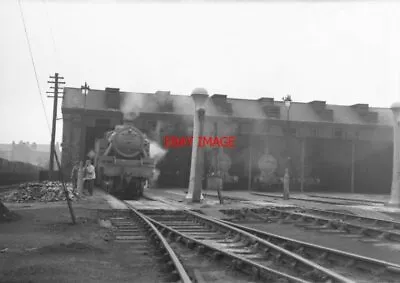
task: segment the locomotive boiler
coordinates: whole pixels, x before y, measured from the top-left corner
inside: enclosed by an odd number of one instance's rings
[[[97,174],[97,181],[100,186],[109,193],[118,195],[128,199],[139,199],[143,194],[144,187],[153,176],[155,168],[155,160],[150,157],[150,142],[142,132],[131,124],[129,121],[125,121],[123,125],[116,126],[114,130],[105,133],[104,137],[95,141],[95,166]]]

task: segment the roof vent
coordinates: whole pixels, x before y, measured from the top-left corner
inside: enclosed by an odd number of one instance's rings
[[[263,111],[267,117],[271,118],[275,118],[279,119],[280,117],[280,108],[279,106],[271,105],[267,105],[262,107]]]
[[[231,115],[232,115],[233,111],[231,103],[227,102],[227,95],[219,94],[215,94],[211,96],[211,98],[218,111],[224,114]]]
[[[120,93],[119,88],[107,88],[105,89],[106,95],[106,107],[108,108],[115,109],[119,109],[120,107]]]
[[[333,110],[331,109],[326,109],[326,101],[323,101],[316,100],[309,102],[309,103],[313,109],[318,115],[322,120],[329,121],[333,121]]]
[[[257,100],[257,101],[263,104],[274,104],[274,98],[266,97],[262,97]]]
[[[225,100],[226,102],[227,96],[228,95],[219,94],[215,94],[211,96],[211,99],[216,100],[222,100],[220,101]]]
[[[215,104],[215,106],[218,112],[222,113],[220,114],[232,115],[233,111],[232,105],[233,104],[226,102],[225,103]]]
[[[164,101],[158,101],[158,111],[161,112],[165,112],[169,113],[174,112],[174,108],[173,104],[171,100],[168,100]]]
[[[357,112],[358,111],[362,112],[369,111],[369,105],[367,104],[355,104],[350,107],[354,108]]]
[[[351,106],[365,122],[372,123],[377,123],[378,121],[378,114],[377,112],[373,112],[369,110],[369,105],[367,104],[355,104]]]
[[[169,95],[172,93],[169,91],[156,91],[155,95]]]
[[[148,98],[154,101],[157,105],[157,110],[155,111],[162,112],[168,112],[166,113],[174,112],[174,108],[171,96],[170,95],[170,91],[158,91],[153,95],[152,95],[149,97]]]
[[[309,102],[309,103],[316,112],[320,112],[326,109],[326,101],[321,101],[316,100]]]

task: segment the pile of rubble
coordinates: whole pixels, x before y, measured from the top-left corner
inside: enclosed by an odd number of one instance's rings
[[[46,182],[34,183],[25,183],[20,185],[17,189],[10,192],[6,194],[2,197],[2,201],[7,202],[34,202],[32,201],[46,202],[65,201],[66,198],[63,187],[61,182],[45,181]],[[75,192],[74,192],[71,184],[66,183],[65,186],[68,192],[70,200],[76,200],[80,196]]]

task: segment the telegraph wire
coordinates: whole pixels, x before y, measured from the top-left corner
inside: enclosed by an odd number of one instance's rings
[[[48,23],[50,35],[51,39],[52,39],[53,47],[54,54],[56,59],[55,60],[56,69],[58,69],[58,68],[60,64],[57,47],[54,35],[50,18],[47,7],[48,7],[48,1],[46,0],[42,0],[43,3],[45,7],[45,11],[46,17]]]
[[[36,81],[39,93],[40,98],[47,124],[49,133],[51,134],[52,130],[51,132],[49,121],[47,117],[46,111],[44,103],[37,73],[34,59],[27,30],[25,21],[22,7],[21,0],[18,0],[21,16],[23,22],[25,34],[27,39],[30,55],[32,63],[34,70]],[[54,155],[59,171],[59,177],[61,181],[64,192],[66,198],[72,221],[73,224],[76,224],[76,220],[74,212],[72,206],[68,191],[67,191],[64,180],[60,162],[57,152],[55,150],[54,144],[52,144],[51,149],[53,151]],[[54,162],[50,159],[50,163]],[[53,165],[52,163],[51,166]]]
[[[37,72],[35,63],[28,34],[24,16],[22,7],[21,0],[18,0],[18,2],[20,10],[21,17],[24,27],[25,35],[27,40],[28,46],[29,51],[31,60],[33,67],[36,80],[36,82],[38,89],[39,95],[44,113],[45,119],[46,119],[47,127],[50,134],[51,132],[50,125],[46,112],[46,110],[43,99]]]

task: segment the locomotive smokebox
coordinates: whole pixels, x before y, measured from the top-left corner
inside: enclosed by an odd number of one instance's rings
[[[131,119],[124,119],[124,124],[116,126],[114,130],[107,133],[104,138],[96,140],[96,169],[98,173],[100,185],[110,192],[124,194],[127,199],[136,199],[143,195],[143,190],[149,179],[153,178],[153,174],[155,167],[155,160],[149,157],[149,141],[143,133],[137,128],[133,124]],[[103,151],[104,147],[107,150]]]

